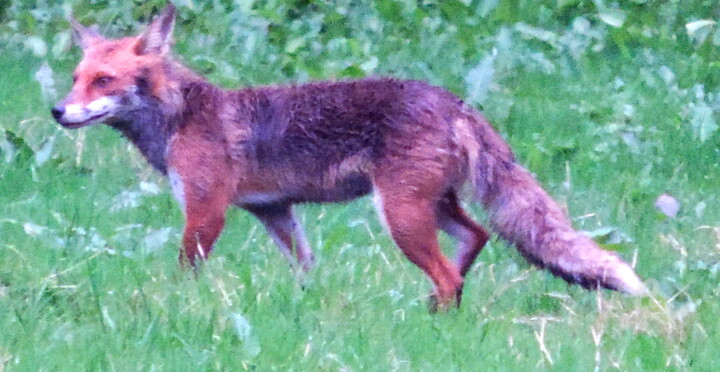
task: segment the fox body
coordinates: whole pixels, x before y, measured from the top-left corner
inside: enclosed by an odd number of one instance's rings
[[[433,302],[440,307],[459,303],[465,275],[487,241],[490,234],[466,214],[458,200],[463,186],[469,184],[470,194],[488,209],[494,231],[515,245],[528,260],[571,282],[590,288],[606,287],[634,294],[644,293],[645,287],[630,266],[613,253],[601,250],[591,239],[574,231],[562,210],[515,159],[509,147],[480,114],[451,93],[423,82],[385,78],[226,90],[216,87],[171,58],[170,47],[175,11],[171,4],[140,36],[110,40],[70,19],[84,55],[74,74],[74,88],[51,112],[59,123],[72,129],[103,121],[132,141],[157,171],[168,176],[175,196],[182,207],[186,220],[179,260],[196,266],[197,260],[207,257],[224,225],[226,208],[234,204],[258,217],[287,258],[306,271],[313,263],[312,251],[291,210],[296,203],[341,202],[372,193],[381,219],[403,253],[429,276],[434,285]],[[457,258],[450,260],[444,256],[436,240],[438,228],[458,240]]]

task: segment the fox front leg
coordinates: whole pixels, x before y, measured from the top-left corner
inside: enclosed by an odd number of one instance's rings
[[[179,254],[179,260],[181,264],[188,264],[195,268],[198,258],[202,260],[206,259],[213,248],[214,244],[224,227],[226,210],[229,204],[227,196],[220,192],[214,191],[204,192],[200,195],[193,191],[194,187],[190,187],[174,178],[179,177],[171,173],[171,180],[176,197],[180,200],[186,218],[182,244],[182,248]],[[178,187],[182,188],[182,192],[176,191]]]
[[[183,264],[189,264],[195,268],[198,259],[205,260],[212,250],[214,244],[224,227],[225,221],[225,214],[231,200],[233,187],[224,176],[227,172],[203,168],[213,162],[191,162],[187,164],[200,164],[204,166],[186,167],[178,167],[170,164],[168,174],[174,195],[180,204],[185,216],[185,225],[182,242],[182,248],[179,255],[179,261]]]
[[[272,238],[293,266],[298,265],[303,272],[307,272],[312,266],[314,259],[312,251],[302,228],[293,215],[292,210],[292,206],[288,204],[271,204],[269,205],[261,205],[243,206],[261,221]]]

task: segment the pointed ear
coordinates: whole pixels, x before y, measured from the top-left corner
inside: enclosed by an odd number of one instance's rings
[[[71,25],[73,30],[74,38],[76,42],[80,48],[85,49],[90,45],[94,43],[99,41],[104,40],[103,36],[98,33],[95,29],[90,27],[86,27],[82,25],[73,18],[72,15],[69,15],[68,20]]]
[[[161,55],[165,55],[170,49],[173,29],[175,21],[175,7],[171,4],[168,5],[157,18],[153,20],[146,30],[139,36],[135,47],[135,51],[138,55],[152,53]]]

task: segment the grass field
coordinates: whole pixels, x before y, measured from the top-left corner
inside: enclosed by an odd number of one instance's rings
[[[465,34],[467,25],[447,29],[448,18],[419,20],[403,29],[382,17],[398,9],[376,9],[388,32],[400,31],[379,41],[370,36],[310,43],[313,24],[287,20],[286,30],[271,29],[271,42],[287,46],[280,55],[255,44],[256,60],[241,52],[234,63],[229,50],[199,47],[187,24],[179,26],[178,49],[183,59],[224,85],[387,74],[425,79],[476,101],[547,190],[568,209],[576,227],[587,231],[632,262],[653,292],[648,298],[632,298],[608,291],[588,292],[529,266],[514,249],[495,239],[488,244],[468,276],[462,308],[443,314],[427,314],[429,284],[422,273],[404,258],[381,227],[368,198],[344,205],[301,206],[298,210],[317,257],[317,266],[300,283],[259,224],[242,211],[230,210],[226,231],[197,277],[179,268],[176,260],[183,218],[167,185],[116,132],[101,126],[74,131],[61,130],[47,112],[54,98],[65,94],[78,53],[52,57],[21,51],[0,55],[0,331],[0,371],[243,371],[542,371],[715,371],[720,342],[718,271],[720,267],[719,149],[715,123],[720,105],[718,67],[691,48],[633,39],[587,15],[592,25],[580,47],[573,43],[573,19],[539,18],[537,27],[496,15],[472,37]],[[682,206],[676,218],[664,216],[653,204],[663,192],[673,196]],[[34,76],[46,58],[54,72],[55,91],[40,86]],[[355,17],[355,29],[372,31],[374,24]],[[483,210],[472,204],[473,215],[484,222]],[[443,235],[442,244],[452,253],[452,241]],[[220,60],[228,60],[235,73],[225,71]],[[411,35],[418,23],[426,32]],[[509,12],[501,4],[494,12]],[[280,31],[290,36],[277,41]]]

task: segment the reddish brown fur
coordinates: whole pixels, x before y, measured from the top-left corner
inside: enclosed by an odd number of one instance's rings
[[[76,71],[76,83],[68,96],[52,113],[63,126],[78,127],[90,123],[93,113],[128,137],[160,172],[168,174],[187,218],[180,257],[194,266],[198,258],[206,258],[223,228],[226,210],[232,203],[256,215],[284,252],[307,271],[313,261],[312,252],[292,214],[292,205],[307,202],[336,202],[349,200],[374,191],[379,209],[395,242],[410,260],[433,280],[435,304],[442,307],[460,301],[464,277],[489,238],[488,232],[469,217],[457,199],[462,186],[469,181],[477,198],[489,209],[496,232],[516,245],[529,260],[570,281],[592,288],[602,286],[639,294],[645,289],[630,267],[613,254],[599,249],[590,239],[576,233],[563,213],[524,168],[517,164],[509,147],[480,114],[446,91],[417,81],[370,79],[347,82],[325,82],[294,86],[222,90],[207,82],[173,60],[168,51],[174,11],[172,5],[138,37],[109,41],[73,22],[85,54]],[[439,247],[436,232],[440,228],[459,242],[456,261],[447,260]],[[98,85],[103,76],[113,77]]]

